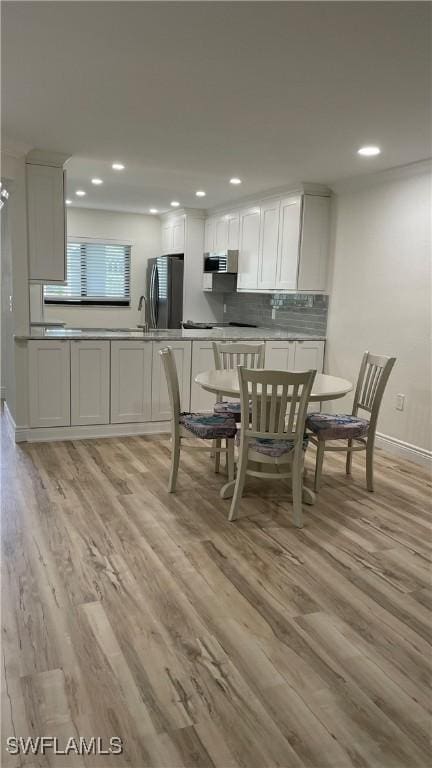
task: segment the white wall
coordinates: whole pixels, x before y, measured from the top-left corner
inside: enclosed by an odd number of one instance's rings
[[[362,354],[366,349],[375,353],[398,357],[383,400],[377,431],[426,450],[432,449],[431,430],[431,179],[430,166],[424,163],[371,177],[368,183],[365,179],[336,187],[333,228],[334,241],[326,358],[326,371],[355,381]],[[352,397],[333,403],[333,411],[344,412],[350,405]],[[405,411],[395,410],[396,393],[403,393],[406,397]]]
[[[72,209],[67,209],[67,228],[68,238],[79,237],[110,239],[132,244],[131,257],[131,307],[84,307],[44,306],[44,319],[48,321],[58,320],[75,327],[133,327],[142,320],[137,309],[139,298],[145,291],[146,268],[147,260],[161,254],[161,231],[159,218],[148,215],[111,212],[89,209]],[[31,320],[39,320],[40,304],[40,287],[31,286]]]

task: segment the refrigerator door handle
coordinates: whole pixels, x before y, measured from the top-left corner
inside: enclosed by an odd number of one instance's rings
[[[152,269],[150,280],[150,319],[151,325],[154,329],[156,326],[155,301],[155,285],[156,263]]]
[[[159,298],[160,300],[159,291],[159,274],[158,269],[156,264],[155,266],[155,327],[157,327],[159,318]]]

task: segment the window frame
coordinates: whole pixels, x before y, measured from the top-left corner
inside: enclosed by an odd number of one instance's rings
[[[67,280],[63,283],[43,283],[43,304],[47,306],[53,306],[78,307],[83,306],[87,308],[92,307],[117,307],[130,308],[132,295],[132,248],[135,242],[125,239],[118,239],[102,237],[75,237],[71,235],[67,237],[65,258],[67,263],[67,248],[70,243],[81,245],[85,244],[122,246],[129,249],[129,296],[124,298],[102,298],[94,299],[82,293],[80,298],[50,297],[45,297],[45,287],[49,285],[67,285]]]

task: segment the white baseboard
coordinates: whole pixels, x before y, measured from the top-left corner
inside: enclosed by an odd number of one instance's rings
[[[32,442],[59,441],[97,438],[120,437],[142,435],[160,434],[170,432],[170,422],[162,421],[157,422],[135,423],[100,425],[94,425],[62,427],[53,427],[37,428],[19,427],[15,428],[15,442],[21,442],[27,441]]]
[[[404,459],[413,461],[414,462],[430,468],[432,467],[432,451],[414,445],[382,433],[376,432],[376,445],[381,448]]]

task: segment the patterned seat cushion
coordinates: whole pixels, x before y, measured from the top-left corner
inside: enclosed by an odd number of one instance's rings
[[[317,413],[308,415],[306,422],[306,427],[312,431],[317,436],[319,440],[340,439],[351,439],[360,438],[366,436],[369,428],[369,421],[360,417],[344,414],[333,414]]]
[[[236,423],[240,423],[241,419],[241,406],[239,401],[229,401],[225,400],[216,403],[214,407],[214,413],[218,415],[230,416],[235,419]]]
[[[221,416],[205,413],[182,413],[179,420],[181,425],[198,437],[204,439],[214,439],[233,438],[237,430],[235,421],[232,417],[226,416]]]
[[[249,447],[253,450],[264,455],[276,458],[291,452],[294,448],[294,442],[291,440],[282,440],[262,438],[254,438],[249,440]],[[306,450],[309,441],[307,435],[304,435],[303,442],[303,450]],[[238,430],[236,437],[236,445],[240,445],[240,440],[241,430]]]

